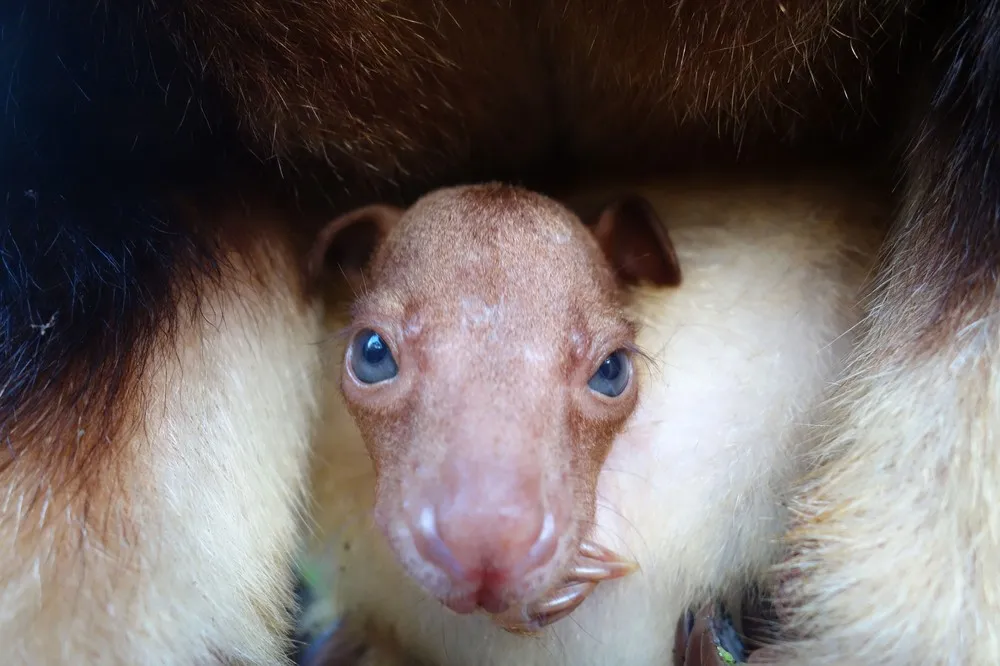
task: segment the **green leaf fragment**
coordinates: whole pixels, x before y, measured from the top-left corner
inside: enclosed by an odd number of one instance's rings
[[[321,585],[322,575],[318,567],[307,564],[301,564],[299,568],[300,575],[307,589],[312,590],[320,589]]]
[[[721,659],[725,664],[734,665],[738,663],[731,653],[730,653],[721,646],[716,646],[718,654]]]

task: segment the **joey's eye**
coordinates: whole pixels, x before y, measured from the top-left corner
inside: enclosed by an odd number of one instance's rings
[[[588,386],[594,391],[613,398],[621,395],[627,386],[630,379],[631,369],[629,358],[623,350],[618,350],[607,357],[601,364],[589,381]]]
[[[395,377],[398,371],[397,365],[386,341],[376,332],[367,329],[360,332],[352,343],[351,368],[357,379],[366,384],[375,384]]]

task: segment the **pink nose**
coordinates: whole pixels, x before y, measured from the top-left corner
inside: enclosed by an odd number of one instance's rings
[[[551,560],[555,552],[558,539],[555,517],[546,508],[540,493],[495,494],[482,492],[484,488],[471,486],[424,503],[416,515],[412,515],[410,527],[418,550],[424,559],[447,575],[456,593],[449,595],[447,603],[455,612],[468,613],[480,607],[492,613],[504,612],[508,605],[505,600],[529,572]]]

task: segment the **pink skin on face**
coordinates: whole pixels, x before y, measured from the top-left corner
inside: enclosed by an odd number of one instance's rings
[[[633,200],[607,208],[591,230],[557,202],[517,188],[492,184],[440,190],[425,197],[405,212],[386,206],[371,206],[334,221],[321,235],[312,259],[314,269],[335,257],[338,272],[354,278],[362,296],[354,304],[341,385],[345,400],[362,433],[377,472],[375,518],[405,570],[431,594],[457,613],[485,610],[511,631],[533,631],[573,611],[601,581],[626,575],[633,565],[585,539],[594,514],[596,480],[613,441],[633,412],[639,395],[630,360],[636,327],[623,315],[621,283],[644,278],[675,285],[680,279],[672,246],[649,208]],[[357,250],[337,243],[364,237],[377,239],[362,279]],[[368,235],[344,234],[367,224]]]

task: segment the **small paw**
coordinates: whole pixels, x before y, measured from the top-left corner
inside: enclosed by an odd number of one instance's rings
[[[585,540],[580,546],[578,557],[559,585],[540,599],[530,604],[509,610],[493,617],[495,621],[508,632],[519,634],[532,634],[569,615],[592,593],[599,583],[623,577],[635,571],[638,565],[601,546]]]

